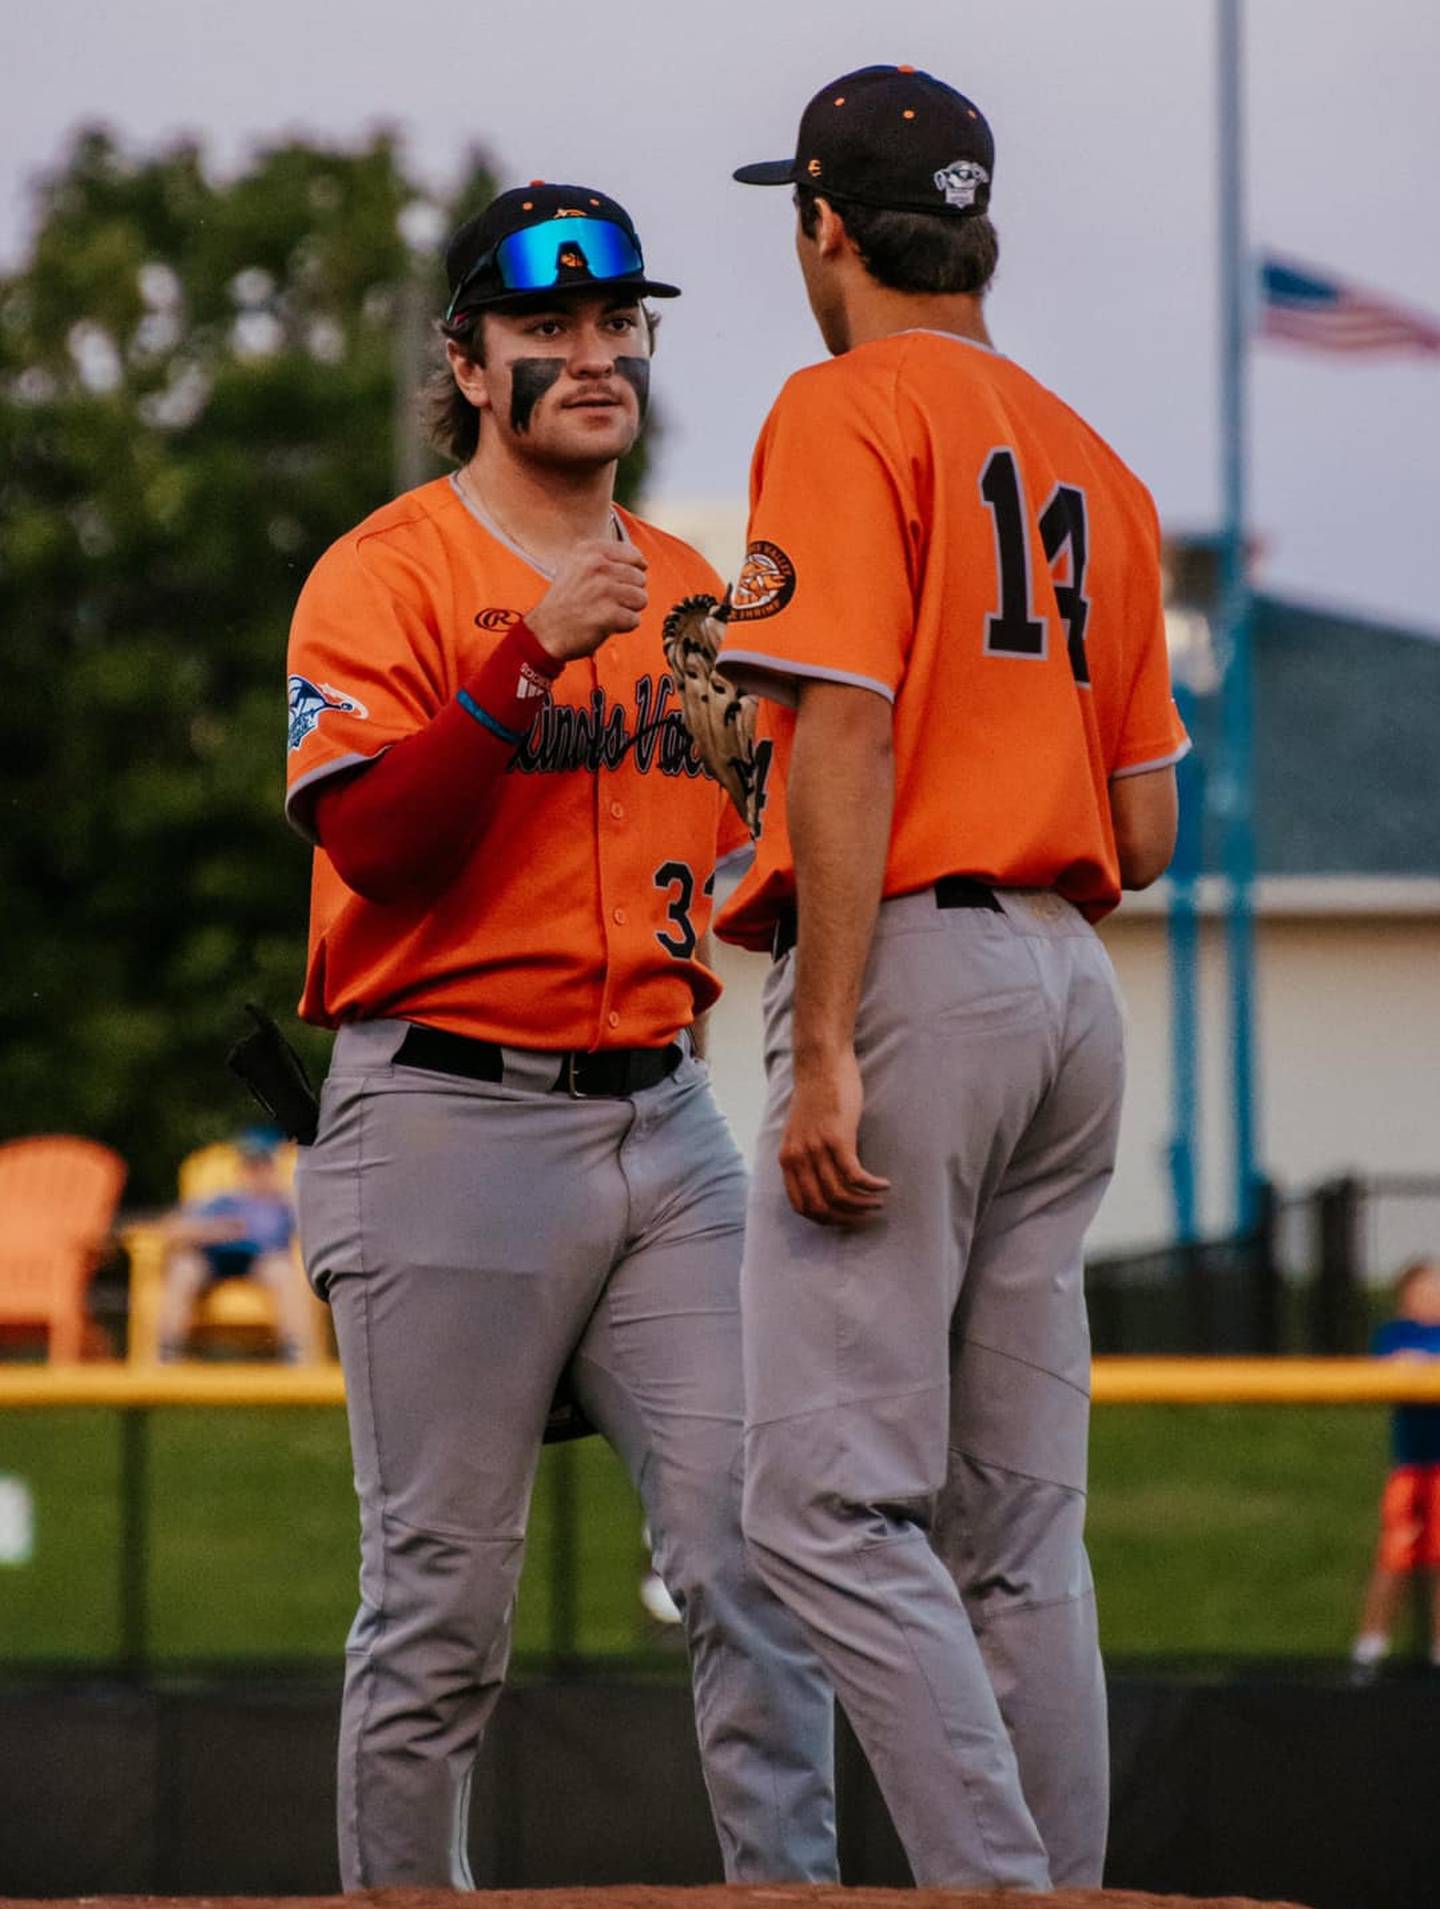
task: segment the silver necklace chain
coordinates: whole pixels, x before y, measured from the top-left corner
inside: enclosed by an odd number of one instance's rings
[[[510,544],[547,578],[554,578],[555,572],[552,566],[538,558],[510,528],[479,491],[478,486],[472,486],[467,477],[467,467],[460,467],[455,473],[455,481],[461,492],[476,508],[482,517],[492,522]],[[608,514],[615,541],[624,541],[623,530],[613,506]]]

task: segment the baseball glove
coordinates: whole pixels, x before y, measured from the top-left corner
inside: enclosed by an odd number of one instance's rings
[[[676,604],[665,620],[663,635],[667,659],[680,696],[684,720],[707,773],[726,789],[753,838],[759,835],[760,792],[756,764],[756,702],[714,666],[730,611],[729,592],[721,603],[706,594],[689,597]]]

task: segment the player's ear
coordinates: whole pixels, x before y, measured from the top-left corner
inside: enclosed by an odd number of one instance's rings
[[[814,201],[816,216],[816,226],[813,236],[821,258],[835,259],[848,247],[854,249],[841,217],[829,201],[817,194]]]
[[[454,340],[446,340],[446,357],[455,383],[465,398],[478,410],[489,409],[491,404],[483,363],[479,362]]]

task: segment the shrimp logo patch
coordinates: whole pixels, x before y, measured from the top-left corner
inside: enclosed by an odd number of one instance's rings
[[[990,176],[986,168],[971,160],[959,160],[933,174],[935,188],[943,194],[948,205],[958,209],[965,209],[973,206],[982,186],[988,186]]]
[[[796,572],[793,562],[777,544],[761,539],[751,543],[733,592],[730,621],[739,622],[761,619],[778,613],[791,600],[796,584]]]
[[[295,751],[316,728],[321,716],[328,710],[368,720],[369,711],[362,703],[324,683],[318,685],[298,674],[288,678],[288,723],[287,746],[289,751]]]

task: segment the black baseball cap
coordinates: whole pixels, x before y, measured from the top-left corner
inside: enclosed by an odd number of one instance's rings
[[[742,166],[733,175],[738,182],[755,185],[807,185],[822,195],[880,208],[962,217],[978,215],[988,209],[994,166],[994,140],[988,123],[974,102],[932,75],[910,66],[872,65],[847,74],[821,89],[803,110],[794,158]]]
[[[616,200],[589,187],[532,181],[529,185],[504,192],[454,234],[445,252],[445,265],[451,296],[445,317],[532,297],[542,291],[626,287],[643,296],[678,297],[680,289],[647,276],[639,239],[629,214]]]

